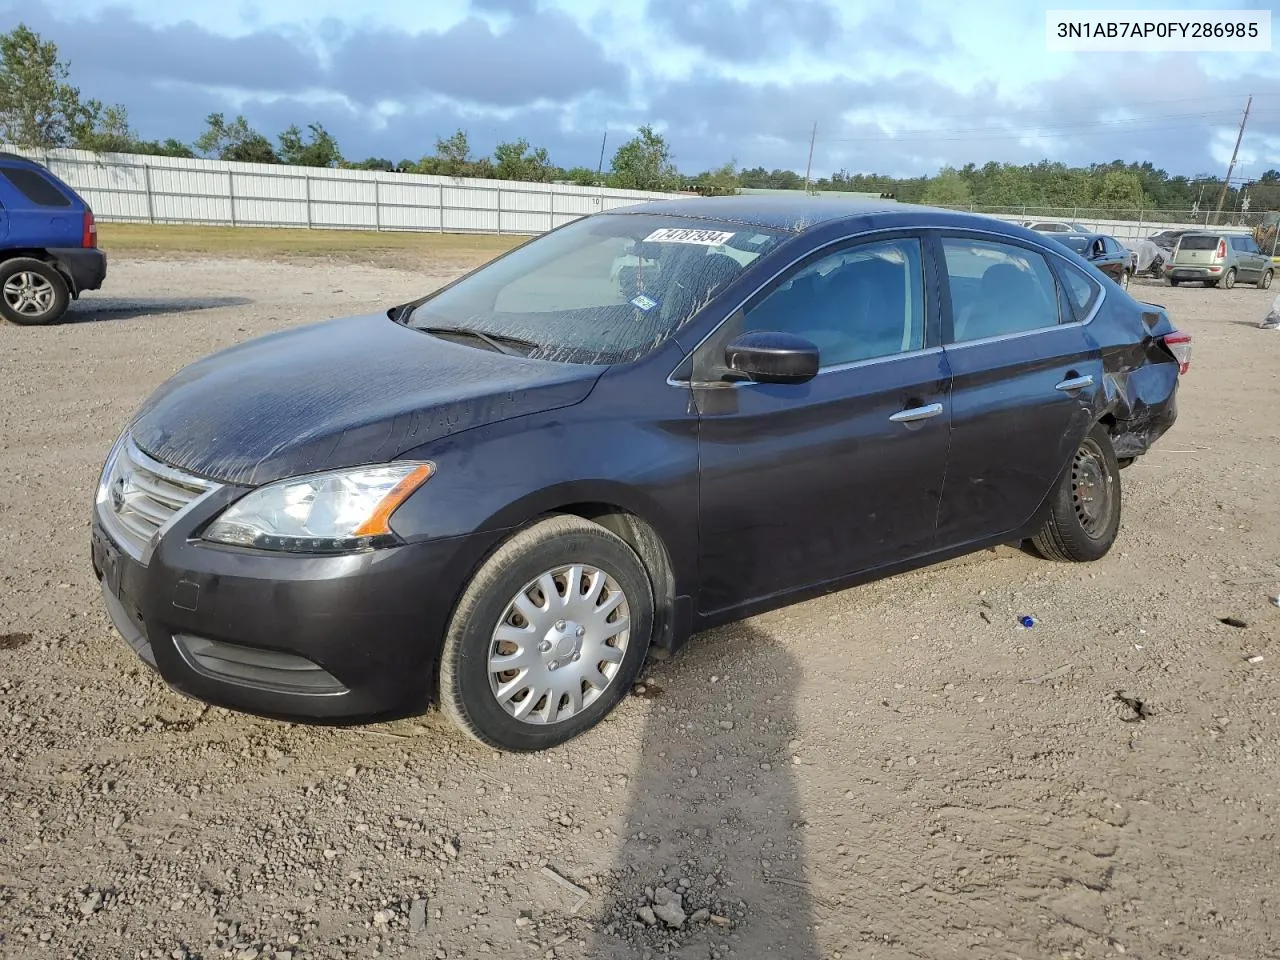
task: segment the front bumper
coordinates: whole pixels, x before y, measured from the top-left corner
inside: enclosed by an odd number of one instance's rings
[[[479,535],[405,545],[353,555],[322,557],[271,554],[204,543],[193,536],[226,501],[221,496],[193,511],[162,536],[145,565],[124,552],[103,526],[96,506],[92,526],[92,560],[112,623],[137,654],[177,691],[205,702],[263,716],[299,720],[352,722],[408,715],[425,709],[434,685],[435,664],[454,603],[489,546],[490,537]]]
[[[98,290],[105,280],[107,269],[107,258],[102,250],[95,248],[56,248],[48,250],[72,281],[72,291],[77,297],[83,290]]]

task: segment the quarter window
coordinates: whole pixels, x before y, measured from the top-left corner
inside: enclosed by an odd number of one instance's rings
[[[1057,325],[1060,321],[1058,292],[1053,275],[1044,256],[1022,247],[996,242],[946,237],[943,243],[952,304],[953,324],[952,342],[970,341],[1031,331]]]
[[[921,349],[924,344],[924,291],[921,243],[915,237],[855,245],[822,257],[802,267],[745,313],[744,330],[786,332],[808,339],[817,346],[823,368]]]
[[[1070,264],[1060,260],[1058,268],[1069,309],[1062,313],[1064,321],[1083,320],[1092,308],[1100,291],[1099,285],[1091,278]]]
[[[71,205],[71,200],[51,182],[34,170],[15,167],[5,167],[0,172],[22,194],[32,203],[46,207],[67,207]]]

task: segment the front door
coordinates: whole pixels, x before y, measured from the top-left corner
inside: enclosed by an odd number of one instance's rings
[[[783,274],[730,319],[701,349],[722,352],[727,340],[743,331],[776,330],[803,336],[819,346],[821,370],[809,383],[694,382],[693,395],[700,415],[700,612],[710,614],[928,552],[932,548],[949,436],[949,375],[936,341],[937,289],[920,237],[906,234],[829,246]]]
[[[996,242],[976,235],[942,235],[940,243],[951,307],[944,315],[945,350],[952,375],[952,440],[938,524],[939,546],[957,547],[1018,529],[1032,519],[1092,423],[1092,402],[1103,387],[1101,353],[1081,322],[1104,294],[1101,284],[1060,257],[1056,262],[1071,281],[1060,286],[1045,254],[1015,241]]]

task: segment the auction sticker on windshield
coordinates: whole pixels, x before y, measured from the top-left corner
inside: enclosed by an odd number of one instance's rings
[[[664,228],[656,230],[646,237],[644,242],[687,243],[709,246],[720,246],[724,244],[734,236],[734,232],[730,232],[681,228]]]

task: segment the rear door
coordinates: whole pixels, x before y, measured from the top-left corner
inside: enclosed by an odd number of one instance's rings
[[[1239,262],[1238,271],[1239,278],[1255,282],[1260,279],[1268,258],[1264,258],[1253,238],[1249,236],[1242,236],[1232,238]]]
[[[975,232],[941,231],[935,247],[945,290],[943,328],[946,357],[952,374],[952,438],[938,524],[938,547],[954,547],[1019,529],[1033,517],[1092,423],[1091,406],[1102,385],[1101,353],[1080,320],[1090,315],[1105,294],[1102,283],[1072,269],[1074,281],[1084,285],[1083,314],[1078,313],[1050,262],[1053,255],[1019,240]]]

